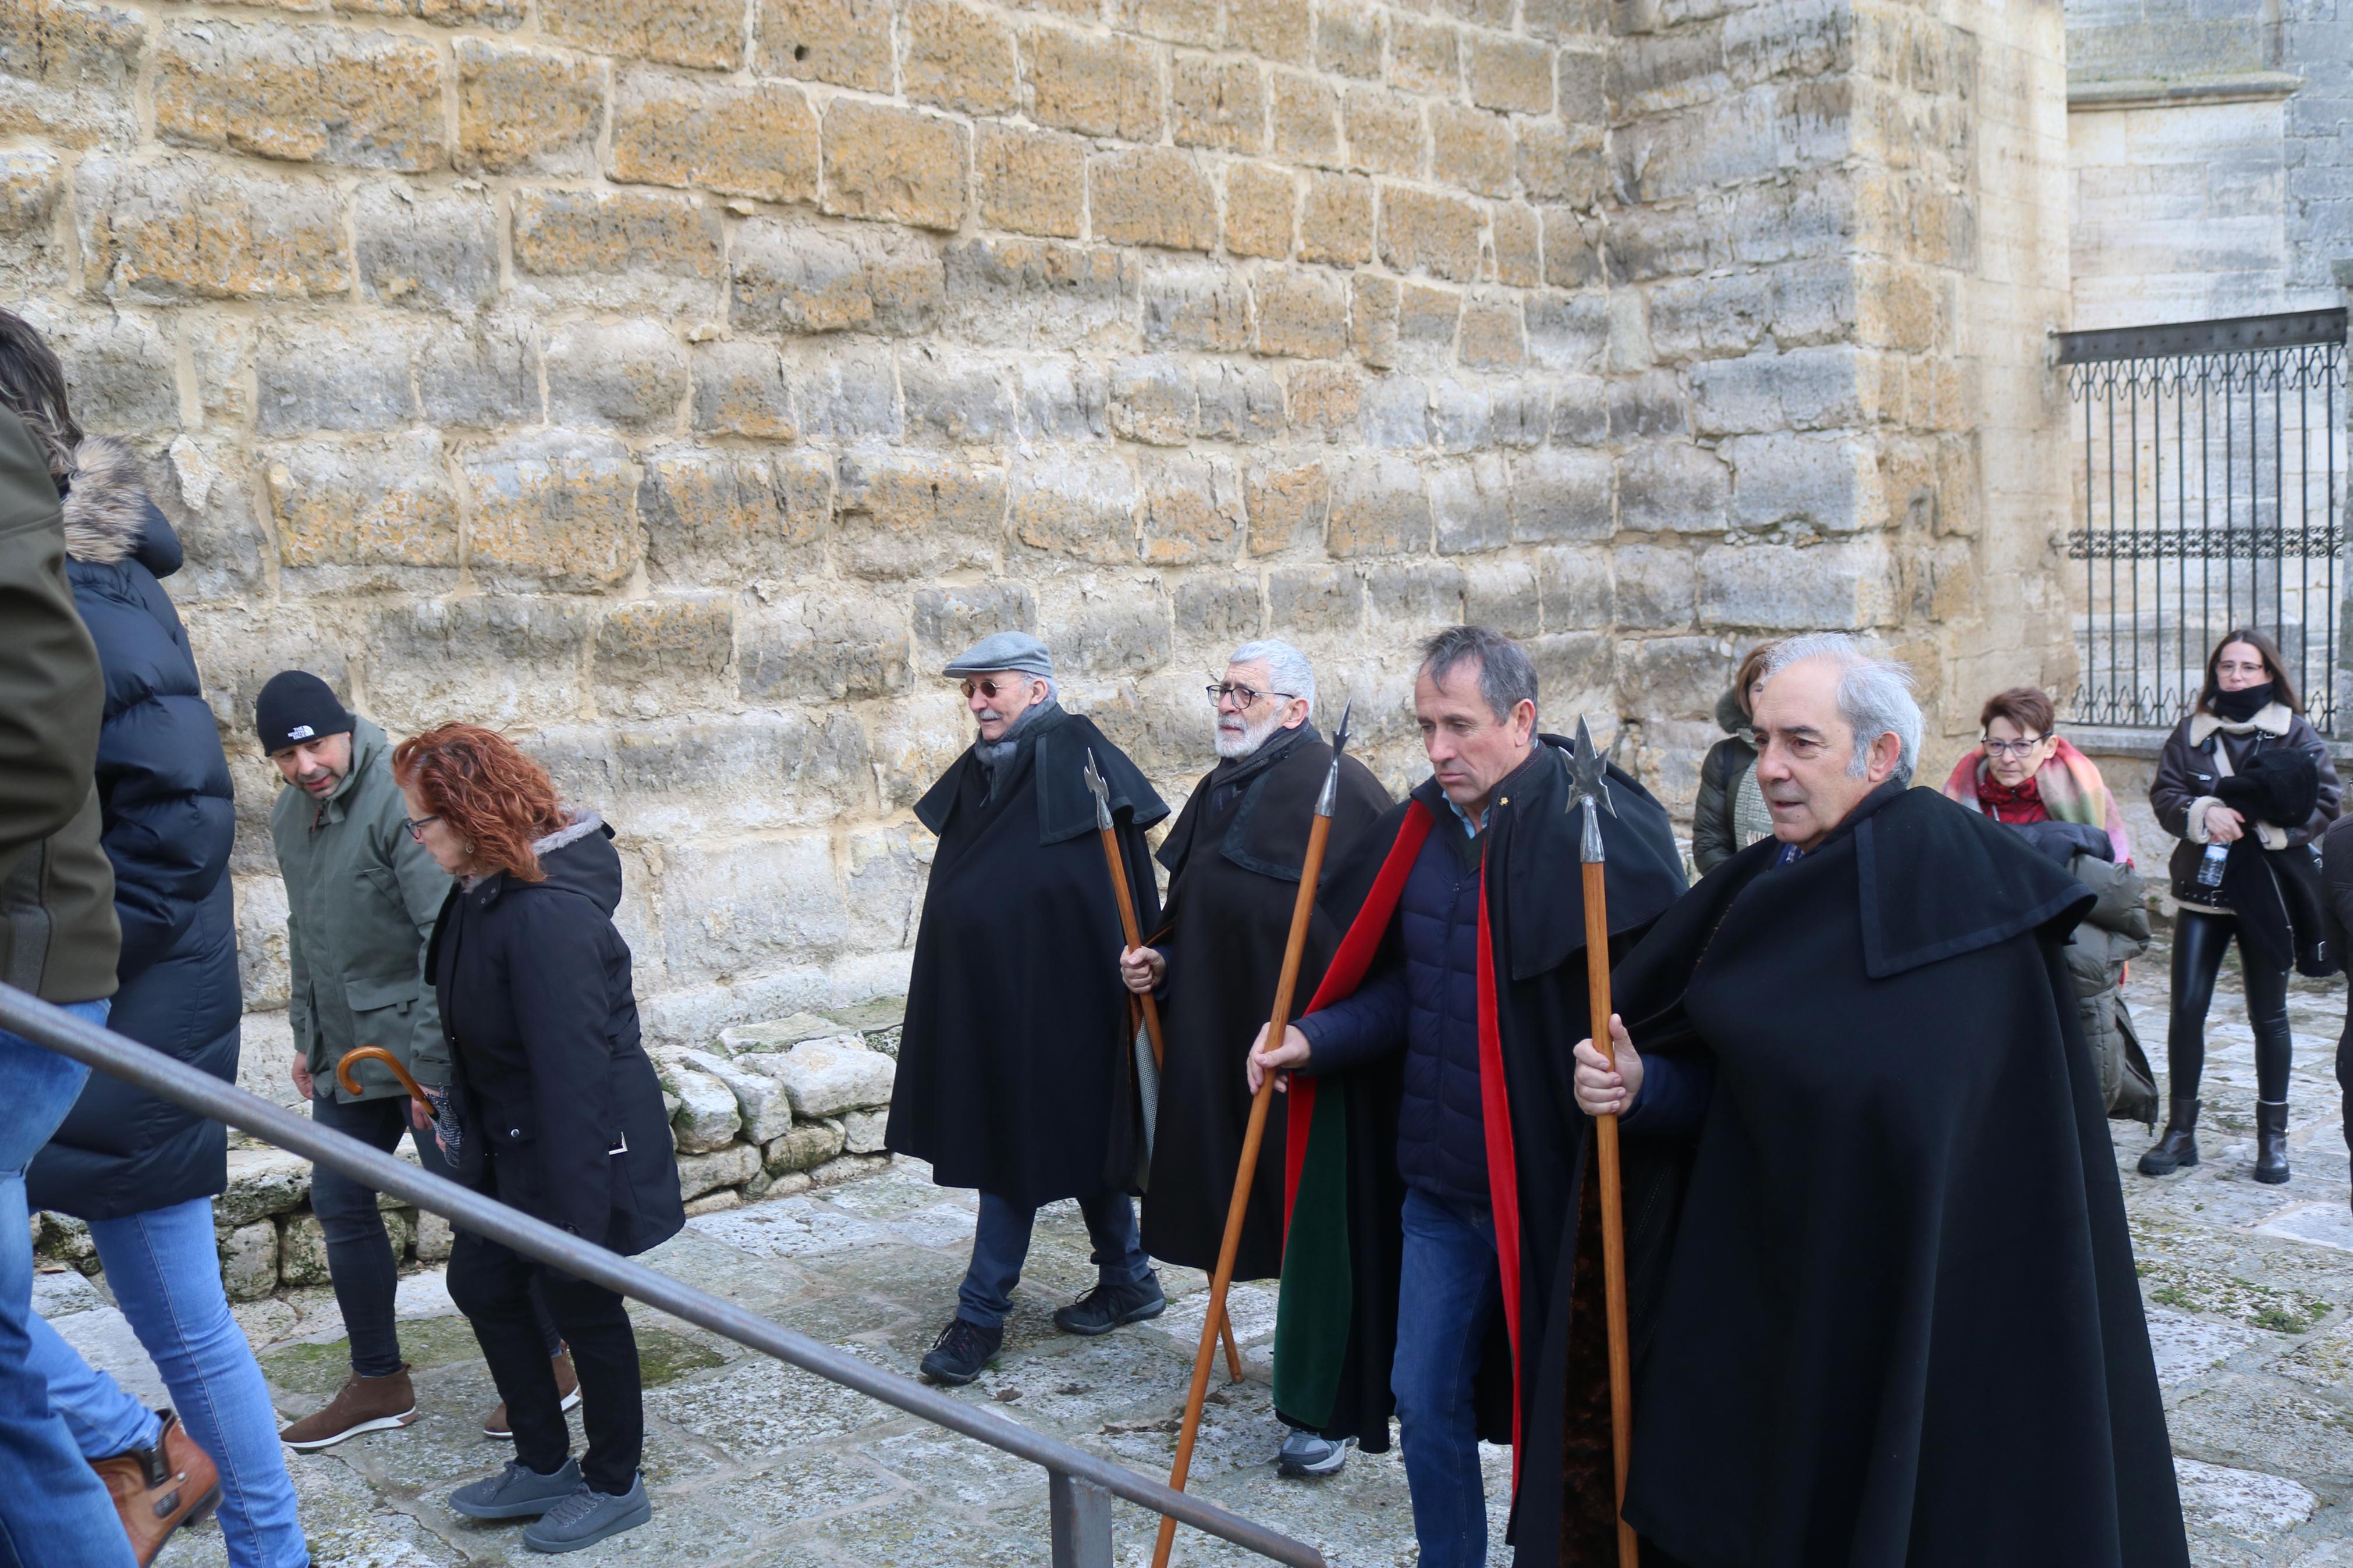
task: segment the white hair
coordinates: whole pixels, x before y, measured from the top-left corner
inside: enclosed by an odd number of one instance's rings
[[[1848,769],[1851,777],[1867,774],[1870,746],[1880,735],[1893,733],[1899,741],[1899,756],[1890,779],[1907,785],[1915,775],[1925,724],[1914,695],[1915,677],[1909,668],[1900,662],[1871,657],[1852,637],[1838,633],[1814,633],[1790,637],[1777,645],[1767,662],[1762,679],[1764,685],[1794,665],[1814,659],[1831,659],[1843,671],[1835,696],[1837,710],[1853,734],[1853,752]]]
[[[1250,641],[1234,649],[1229,659],[1229,665],[1260,662],[1267,664],[1273,688],[1305,701],[1312,715],[1315,693],[1314,678],[1310,661],[1301,650],[1280,638]]]

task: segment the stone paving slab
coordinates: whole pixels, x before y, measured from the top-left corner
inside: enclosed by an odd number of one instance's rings
[[[2113,1124],[2199,1568],[2353,1568],[2353,1220],[2331,1060],[2345,1004],[2341,984],[2296,984],[2292,1184],[2279,1188],[2253,1183],[2253,1047],[2233,973],[2227,973],[2210,1024],[2203,1165],[2159,1182],[2133,1173],[2144,1130]],[[1037,1468],[643,1309],[652,1525],[571,1558],[582,1568],[638,1563],[649,1568],[979,1568],[1047,1563],[1045,1479]],[[908,1374],[950,1312],[973,1226],[972,1194],[932,1187],[922,1166],[905,1162],[849,1184],[700,1217],[648,1259],[659,1268]],[[459,1521],[441,1500],[511,1452],[480,1436],[478,1423],[497,1395],[438,1270],[401,1282],[404,1351],[417,1368],[420,1421],[290,1461],[319,1568],[475,1568],[527,1562],[516,1528]],[[1171,1307],[1160,1319],[1093,1341],[1059,1335],[1049,1314],[1092,1281],[1084,1229],[1072,1205],[1044,1214],[1001,1361],[958,1397],[1155,1475],[1167,1471],[1207,1286],[1193,1270],[1164,1270]],[[1345,1568],[1403,1568],[1418,1561],[1399,1457],[1353,1454],[1340,1475],[1310,1482],[1280,1479],[1270,1462],[1282,1436],[1265,1385],[1275,1298],[1270,1287],[1241,1285],[1233,1301],[1250,1379],[1233,1386],[1219,1373],[1195,1459],[1194,1489],[1318,1545]],[[302,1289],[237,1309],[286,1414],[305,1412],[340,1383],[347,1348],[331,1292]],[[153,1400],[161,1385],[100,1286],[54,1274],[39,1280],[40,1300],[66,1336]],[[2162,1078],[2166,955],[2160,948],[2137,966],[2129,994]],[[159,1561],[164,1568],[210,1568],[225,1561],[216,1527],[184,1532]],[[1155,1521],[1124,1503],[1114,1512],[1120,1563],[1147,1563]],[[1183,1531],[1176,1562],[1239,1565],[1250,1554]],[[1498,1563],[1510,1454],[1485,1451]]]

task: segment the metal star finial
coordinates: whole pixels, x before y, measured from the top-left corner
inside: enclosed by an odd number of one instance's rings
[[[1580,715],[1568,760],[1570,792],[1565,809],[1573,809],[1580,804],[1587,807],[1581,840],[1581,858],[1591,863],[1605,859],[1599,827],[1599,811],[1604,809],[1616,816],[1606,778],[1606,759],[1594,744],[1586,720]]]
[[[1099,830],[1113,829],[1114,825],[1108,799],[1107,784],[1098,768],[1092,748],[1088,749],[1084,775],[1086,785],[1095,798]]]
[[[1344,708],[1343,716],[1331,742],[1333,754],[1325,781],[1315,809],[1318,816],[1328,817],[1335,816],[1341,759],[1346,749],[1353,707],[1353,697]]]

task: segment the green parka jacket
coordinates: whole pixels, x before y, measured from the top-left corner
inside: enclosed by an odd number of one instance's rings
[[[335,791],[322,802],[290,783],[282,788],[271,809],[271,836],[289,899],[291,1032],[322,1095],[353,1100],[333,1079],[336,1061],[357,1046],[377,1046],[393,1053],[423,1085],[447,1085],[451,1072],[435,994],[423,973],[423,949],[454,883],[405,827],[406,807],[391,772],[391,748],[384,731],[364,718],[354,718],[351,770]],[[364,1100],[404,1093],[384,1064],[368,1061],[354,1068]]]

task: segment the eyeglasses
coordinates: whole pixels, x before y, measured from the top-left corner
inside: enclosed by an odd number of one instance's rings
[[[437,814],[421,818],[403,818],[404,826],[411,839],[422,843],[423,828],[433,823],[442,820],[440,815]]]
[[[992,677],[976,681],[967,679],[962,682],[963,694],[969,700],[976,692],[992,701],[1001,694],[1017,694],[1028,681],[1028,677],[1015,677],[1004,679]]]
[[[1244,685],[1229,682],[1208,684],[1203,689],[1214,706],[1231,699],[1238,710],[1246,710],[1253,706],[1263,697],[1273,697],[1295,700],[1295,694],[1281,692],[1261,692]]]
[[[2033,750],[2051,737],[2042,736],[2018,740],[2000,740],[1982,737],[1981,743],[1989,756],[2003,756],[2021,759],[2031,754]]]

